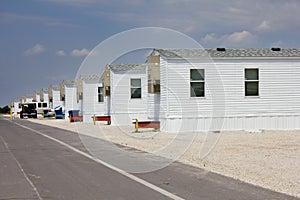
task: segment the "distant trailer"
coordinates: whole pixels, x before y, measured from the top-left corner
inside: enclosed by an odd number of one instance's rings
[[[110,99],[109,95],[104,95],[106,94],[104,84],[102,81],[101,76],[94,74],[90,75],[81,75],[78,80],[78,82],[82,83],[80,85],[82,93],[78,95],[81,96],[81,109],[83,118],[83,122],[90,123],[94,122],[92,118],[94,115],[99,116],[105,116],[109,115],[109,109]]]
[[[60,86],[60,98],[61,100],[66,114],[65,115],[65,119],[67,119],[69,120],[68,112],[71,110],[78,110],[77,93],[77,84],[75,80],[66,80],[62,82]]]
[[[63,103],[60,98],[60,86],[58,85],[52,85],[48,88],[48,92],[49,106],[52,110],[53,109],[59,106],[63,106]]]

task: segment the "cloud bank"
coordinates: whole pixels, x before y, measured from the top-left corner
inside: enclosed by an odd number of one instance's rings
[[[76,49],[72,50],[71,54],[69,55],[77,57],[83,56],[87,56],[90,52],[88,49],[84,48],[80,49],[82,50]]]

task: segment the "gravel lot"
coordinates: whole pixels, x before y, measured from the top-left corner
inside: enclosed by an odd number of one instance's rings
[[[186,151],[178,158],[179,161],[185,163],[250,183],[277,191],[300,197],[300,131],[272,131],[254,132],[236,131],[232,132],[210,133],[198,132],[200,133],[184,133],[185,137],[179,137],[175,134],[159,132],[154,132],[151,130],[144,130],[139,133],[134,133],[134,127],[120,127],[108,126],[100,123],[96,125],[80,123],[70,123],[66,120],[36,119],[29,119],[30,121],[60,128],[112,141],[116,143],[132,147],[149,152],[156,153],[173,142],[175,145],[160,155],[173,158],[175,153],[177,156],[176,147],[180,146],[187,147]],[[199,158],[200,151],[203,156],[207,151],[208,155],[202,159]],[[205,148],[204,144],[212,144],[207,146],[214,148]]]

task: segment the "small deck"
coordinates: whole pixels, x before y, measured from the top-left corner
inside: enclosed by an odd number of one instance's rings
[[[109,125],[111,124],[111,116],[92,116],[94,123],[97,121],[106,121],[108,126]]]
[[[158,121],[137,121],[139,122],[133,121],[135,122],[131,122],[137,126],[139,126],[135,128],[149,128],[160,129],[160,122]]]

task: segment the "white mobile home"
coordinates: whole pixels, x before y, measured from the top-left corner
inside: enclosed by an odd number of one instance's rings
[[[287,130],[300,129],[300,49],[282,49],[278,48],[266,49],[231,49],[220,48],[207,50],[193,49],[181,49],[175,50],[155,49],[148,58],[149,97],[153,101],[148,101],[148,119],[158,117],[161,124],[161,130],[171,132],[183,131],[236,130],[259,130],[263,129],[274,130]],[[149,61],[154,58],[155,62]]]
[[[63,105],[65,110],[65,118],[68,119],[68,111],[71,110],[78,110],[77,95],[77,86],[76,81],[72,80],[66,80],[64,81],[63,81],[60,88],[61,90],[61,100],[63,101]]]
[[[110,107],[111,123],[114,125],[128,125],[132,124],[132,120],[137,118],[140,120],[147,120],[147,84],[146,65],[140,64],[121,64],[119,65],[109,65],[110,71],[110,96],[111,94]]]
[[[40,101],[46,105],[47,103],[47,108],[49,108],[49,97],[48,88],[44,88],[40,90]]]
[[[76,82],[77,86],[76,93],[77,91],[77,100],[78,110],[82,111],[82,105],[83,101],[82,103],[83,93],[83,83],[82,78],[81,80],[82,75],[80,75]]]
[[[93,116],[110,116],[109,109],[110,100],[109,102],[109,96],[105,95],[105,90],[103,82],[102,84],[101,76],[97,75],[82,75],[78,78],[82,83],[82,108],[83,122],[89,122],[89,123],[93,122]]]
[[[35,91],[33,94],[33,101],[38,102],[42,101],[40,99],[40,91]]]
[[[13,100],[15,101],[11,102],[12,111],[14,115],[16,115],[20,113],[21,109],[21,102],[18,100]]]
[[[52,108],[52,109],[57,107],[58,106],[62,106],[63,103],[60,98],[60,86],[58,85],[51,85],[48,89],[49,93],[49,97],[48,95],[49,100],[50,108]]]
[[[24,96],[20,97],[20,103],[25,103],[26,98],[27,97]]]
[[[28,94],[28,95],[25,96],[24,99],[25,97],[25,102],[28,103],[29,102],[33,102],[33,95]]]

